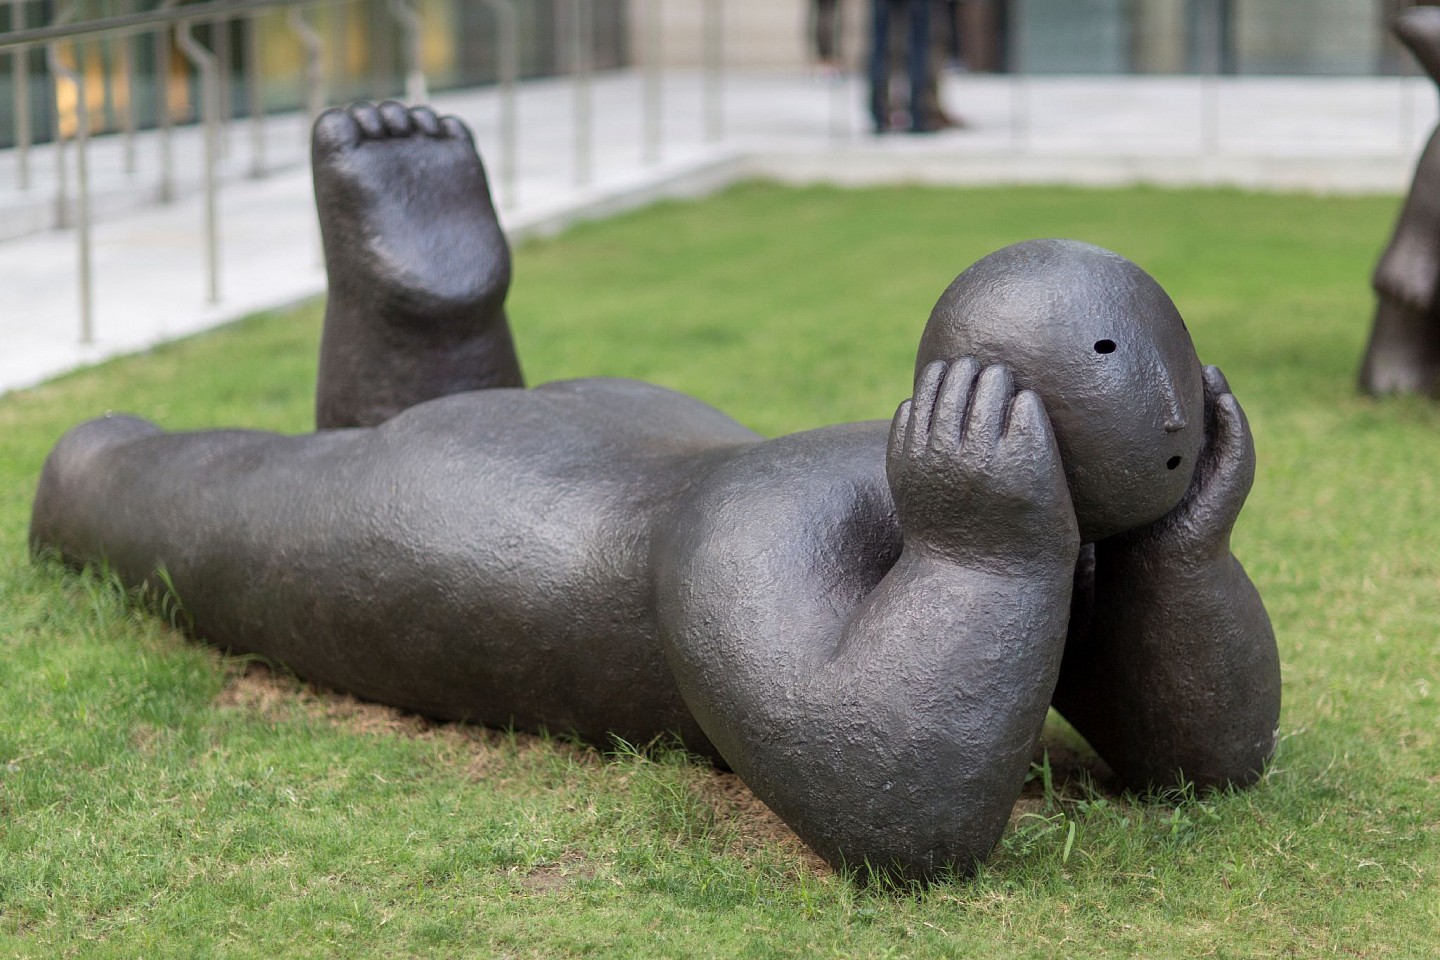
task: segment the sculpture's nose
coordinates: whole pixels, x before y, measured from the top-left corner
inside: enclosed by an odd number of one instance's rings
[[[1185,429],[1188,422],[1176,391],[1172,383],[1167,378],[1163,381],[1162,392],[1162,405],[1163,428],[1167,434],[1177,433]]]

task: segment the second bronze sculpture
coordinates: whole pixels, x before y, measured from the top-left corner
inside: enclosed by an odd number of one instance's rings
[[[1417,393],[1440,398],[1440,128],[1432,133],[1418,161],[1412,183],[1390,241],[1374,271],[1372,284],[1377,296],[1376,312],[1359,376],[1361,389],[1369,394]],[[1393,21],[1392,32],[1404,43],[1431,78],[1440,84],[1440,7],[1414,6],[1402,10]]]
[[[940,297],[921,338],[913,393],[888,422],[851,423],[768,440],[692,398],[632,380],[588,379],[524,388],[503,309],[510,259],[469,134],[456,120],[391,103],[326,112],[315,127],[315,178],[331,285],[318,390],[319,432],[301,437],[232,430],[172,435],[137,417],[105,416],[67,432],[46,462],[33,511],[31,545],[81,563],[104,559],[130,584],[165,570],[203,638],[237,652],[260,652],[315,680],[431,716],[642,742],[665,732],[728,764],[810,845],[835,866],[868,866],[915,878],[972,871],[1001,837],[1052,703],[1131,787],[1244,784],[1256,779],[1274,746],[1280,686],[1276,645],[1261,600],[1228,545],[1254,472],[1253,444],[1243,413],[1218,370],[1201,367],[1176,307],[1149,275],[1116,254],[1075,241],[1038,240],[1002,249],[965,270]]]

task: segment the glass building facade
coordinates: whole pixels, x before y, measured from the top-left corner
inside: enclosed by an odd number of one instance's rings
[[[1230,75],[1355,76],[1395,74],[1409,70],[1406,56],[1388,34],[1388,22],[1403,7],[1413,5],[1405,0],[1008,0],[959,0],[953,4],[959,22],[963,57],[973,69],[1055,74],[1156,74],[1217,73]]]
[[[168,34],[148,33],[59,44],[59,58],[83,74],[92,127],[96,134],[121,128],[121,113],[132,107],[139,127],[155,126],[165,108],[176,123],[195,120],[199,99],[197,75]],[[398,96],[404,88],[403,34],[387,0],[359,0],[349,3],[304,8],[303,17],[321,37],[327,101],[337,102]],[[219,55],[227,78],[225,104],[231,116],[245,114],[247,98],[243,67],[250,30],[259,34],[262,100],[267,111],[299,109],[305,98],[306,51],[285,10],[277,9],[221,25],[198,25],[196,38]],[[498,56],[495,13],[481,0],[420,0],[422,65],[431,90],[488,84],[497,80]],[[519,64],[522,77],[533,78],[569,72],[572,22],[568,0],[516,0],[520,43]],[[34,49],[25,56],[31,117],[37,143],[51,139],[57,126],[68,134],[75,125],[74,89],[68,84],[55,84],[48,70],[44,50]],[[607,69],[629,64],[626,0],[584,0],[593,14],[592,68]],[[0,1],[0,30],[50,24],[60,5],[51,0]],[[13,145],[15,133],[15,77],[10,54],[0,53],[0,147]],[[80,0],[75,20],[94,19],[159,7],[157,0]],[[169,60],[162,77],[157,66]]]
[[[955,24],[955,54],[973,71],[1048,74],[1187,74],[1352,76],[1410,73],[1409,57],[1388,35],[1387,22],[1411,0],[934,0]],[[83,73],[94,132],[118,130],[122,113],[132,107],[139,127],[155,126],[164,109],[177,123],[195,119],[199,94],[196,75],[169,36],[154,33],[61,44],[60,59]],[[323,69],[328,102],[396,96],[403,90],[402,34],[388,0],[357,0],[303,9],[324,43]],[[282,9],[221,25],[196,28],[201,41],[217,51],[228,68],[225,101],[230,115],[244,115],[247,94],[242,68],[247,39],[252,30],[260,39],[262,98],[267,112],[299,108],[304,100],[305,50]],[[497,79],[496,15],[484,0],[420,0],[422,65],[432,90],[486,84]],[[539,77],[569,72],[574,0],[514,0],[519,20],[521,75]],[[726,59],[745,66],[747,49],[774,38],[776,18],[791,18],[799,30],[810,0],[726,0]],[[29,77],[29,105],[36,141],[75,126],[75,90],[50,78],[43,51],[35,48],[24,58]],[[580,0],[593,16],[593,68],[602,69],[632,64],[631,0]],[[0,31],[50,23],[60,5],[54,0],[0,0]],[[0,148],[12,144],[16,128],[12,56],[0,53]],[[90,19],[156,7],[161,0],[77,0],[76,20]],[[869,0],[843,0],[851,24],[865,24]],[[699,0],[661,0],[669,14],[697,15]],[[795,44],[796,67],[803,63],[802,43]],[[163,77],[156,68],[168,58]]]

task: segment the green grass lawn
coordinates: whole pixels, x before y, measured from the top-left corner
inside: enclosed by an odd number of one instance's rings
[[[916,891],[857,887],[810,856],[736,781],[666,750],[601,752],[564,742],[429,722],[322,691],[186,640],[98,578],[29,563],[25,543],[30,499],[44,453],[67,426],[110,409],[139,413],[175,430],[231,424],[301,432],[309,422],[320,308],[266,316],[0,399],[0,956],[518,956],[1433,957],[1440,947],[1440,406],[1415,400],[1363,400],[1352,386],[1372,307],[1367,277],[1397,209],[1395,199],[1321,199],[1226,192],[892,189],[851,192],[750,185],[700,203],[664,205],[518,249],[510,314],[530,381],[598,374],[641,377],[692,393],[771,435],[846,419],[886,418],[908,393],[915,345],[930,305],[957,271],[998,246],[1033,236],[1070,236],[1112,247],[1148,268],[1182,308],[1204,360],[1221,365],[1252,420],[1261,465],[1234,547],[1267,600],[1286,676],[1281,747],[1268,775],[1250,791],[1153,803],[1114,793],[1058,723],[1005,840],[975,880]]]

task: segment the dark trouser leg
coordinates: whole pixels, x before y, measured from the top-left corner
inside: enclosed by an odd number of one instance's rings
[[[815,35],[816,49],[819,59],[827,63],[835,61],[838,57],[837,40],[838,13],[837,8],[838,0],[815,0]]]
[[[926,93],[930,78],[930,0],[909,0],[909,25],[906,60],[910,91],[910,114],[912,131],[927,129],[925,105]]]
[[[870,85],[870,109],[876,133],[884,132],[888,125],[889,115],[889,17],[891,0],[872,0],[871,41],[871,53],[869,69]]]

